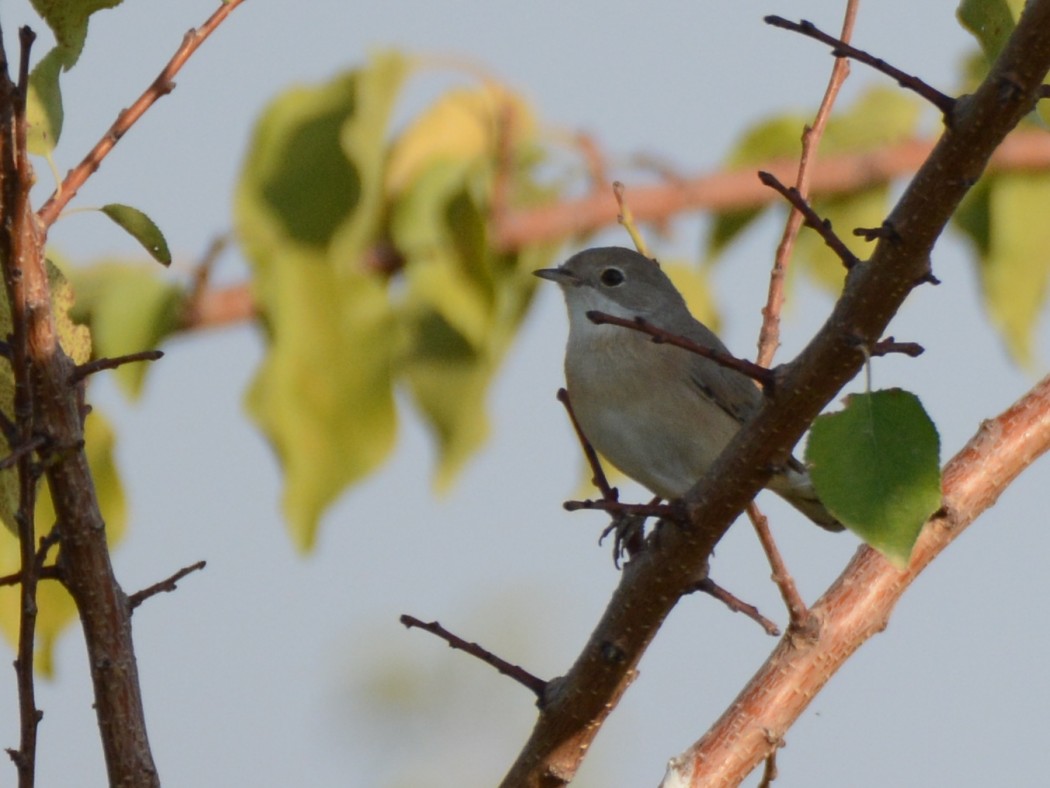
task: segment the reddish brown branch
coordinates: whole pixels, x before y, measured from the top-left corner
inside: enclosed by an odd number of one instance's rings
[[[864,547],[810,612],[822,622],[818,638],[803,643],[786,637],[717,723],[693,746],[675,760],[679,774],[701,775],[703,785],[731,785],[743,779],[768,751],[767,736],[782,736],[838,668],[869,638],[883,630],[896,603],[916,577],[983,512],[990,507],[1017,476],[1050,447],[1050,375],[1013,406],[993,420],[984,422],[969,443],[946,465],[943,474],[943,508],[923,530],[906,571],[897,571],[873,549]]]
[[[37,213],[44,234],[62,211],[117,143],[155,102],[175,89],[174,78],[197,49],[244,0],[225,0],[199,29],[192,29],[186,34],[180,47],[152,83],[129,108],[122,110],[108,130],[79,164],[69,172],[63,181]]]
[[[663,222],[681,213],[699,210],[721,212],[763,207],[775,199],[774,195],[754,178],[754,171],[760,169],[770,172],[782,182],[791,182],[797,174],[798,162],[794,159],[764,161],[759,166],[676,179],[654,186],[631,186],[631,206],[636,222]],[[617,209],[603,188],[578,199],[559,201],[533,208],[509,211],[493,223],[493,243],[498,248],[512,250],[533,244],[546,243],[592,233],[616,223]],[[847,153],[821,157],[811,168],[810,196],[814,198],[849,194],[914,174],[933,149],[935,141],[931,139],[912,139],[863,153]],[[1050,136],[1041,130],[1020,130],[1011,134],[997,150],[988,164],[988,172],[1043,171],[1050,169]]]
[[[779,589],[789,615],[791,629],[797,632],[807,631],[811,628],[809,611],[806,606],[772,536],[767,519],[753,501],[747,505],[746,512],[755,530],[772,570],[772,579]]]
[[[780,343],[780,316],[784,300],[784,288],[786,276],[796,241],[804,219],[804,214],[797,209],[790,211],[775,253],[771,269],[766,303],[762,310],[762,323],[759,334],[756,361],[761,366],[770,367]],[[811,173],[816,157],[816,152],[841,88],[850,72],[849,61],[845,58],[836,58],[825,92],[812,125],[803,130],[801,150],[795,184],[795,188],[804,201],[808,200]],[[848,0],[840,38],[843,42],[850,40],[855,22],[859,0]]]
[[[832,47],[832,54],[837,57],[846,57],[865,64],[895,80],[902,87],[912,91],[932,104],[945,116],[949,116],[955,106],[955,99],[937,90],[924,81],[889,64],[885,61],[857,48],[846,42],[825,33],[808,21],[794,22],[775,15],[766,16],[764,21],[772,26],[796,32],[826,44]]]
[[[549,683],[495,655],[476,643],[465,641],[447,630],[438,621],[424,622],[412,616],[405,614],[400,617],[400,622],[407,628],[420,628],[444,640],[451,648],[462,651],[484,662],[494,668],[500,673],[511,678],[534,693],[541,703]]]

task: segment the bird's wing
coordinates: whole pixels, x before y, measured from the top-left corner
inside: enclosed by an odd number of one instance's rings
[[[689,376],[700,392],[736,420],[742,423],[748,420],[761,406],[762,394],[753,381],[737,371],[722,366],[710,359],[693,353]],[[698,344],[729,354],[728,350],[715,334],[694,319],[687,330],[680,333]]]

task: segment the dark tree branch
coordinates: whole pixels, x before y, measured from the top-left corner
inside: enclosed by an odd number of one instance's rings
[[[407,628],[420,628],[446,641],[450,648],[462,651],[484,662],[494,668],[500,673],[511,678],[534,693],[542,704],[549,683],[535,676],[521,668],[493,654],[476,643],[465,641],[447,630],[437,621],[427,623],[405,613],[400,618],[400,622]]]
[[[797,443],[814,418],[863,365],[865,357],[857,346],[857,336],[869,347],[884,335],[887,325],[921,277],[928,274],[930,251],[965,194],[979,179],[997,145],[1033,107],[1050,64],[1050,0],[1029,0],[1011,37],[983,84],[955,107],[952,125],[907,187],[888,218],[901,239],[895,243],[880,240],[869,261],[856,265],[847,275],[844,292],[828,320],[802,353],[778,375],[777,396],[741,429],[712,467],[684,497],[692,527],[669,529],[625,566],[619,585],[579,657],[561,681],[551,685],[533,733],[504,780],[504,786],[560,786],[570,781],[591,741],[636,674],[638,662],[663,621],[734,519],[768,481],[774,466]],[[674,778],[682,779],[687,768],[695,776],[704,764],[731,764],[734,776],[748,773],[769,754],[768,735],[779,737],[779,729],[758,718],[741,723],[742,707],[729,712],[733,751],[702,758],[682,757]],[[881,609],[870,619],[852,616],[853,639],[838,643],[845,656],[886,622]],[[1016,473],[1046,448],[1042,443],[1029,448],[1015,447]],[[813,693],[796,693],[797,713],[813,698]],[[864,550],[862,565],[889,566]],[[999,478],[984,489],[1001,490]],[[762,744],[751,751],[744,746],[753,740]],[[865,587],[862,581],[852,586],[855,594]]]
[[[587,317],[597,325],[605,324],[614,325],[638,331],[647,334],[653,338],[653,342],[670,344],[687,350],[710,360],[722,366],[736,371],[760,383],[767,390],[775,384],[775,372],[748,361],[696,343],[686,338],[655,326],[643,318],[639,317],[628,319],[618,317],[599,311],[593,310],[586,313]]]
[[[148,599],[160,593],[169,593],[177,590],[177,582],[193,572],[203,570],[206,565],[206,561],[202,560],[179,570],[169,577],[128,596],[128,606],[132,611]]]
[[[797,23],[775,15],[764,17],[764,21],[772,26],[796,32],[826,44],[832,47],[832,54],[837,57],[846,57],[865,64],[895,80],[901,87],[914,92],[937,108],[948,119],[955,107],[956,100],[934,88],[922,80],[901,70],[874,56],[820,30],[810,22],[803,20]]]
[[[840,259],[848,271],[860,261],[833,231],[829,220],[820,218],[796,188],[784,186],[775,176],[768,172],[760,171],[758,175],[760,181],[782,195],[804,218],[804,225],[813,229],[819,234],[826,244]]]
[[[114,369],[129,363],[159,360],[165,354],[159,350],[146,350],[117,357],[103,358],[96,359],[77,366],[71,375],[69,381],[69,385],[75,385],[90,376],[100,371]]]

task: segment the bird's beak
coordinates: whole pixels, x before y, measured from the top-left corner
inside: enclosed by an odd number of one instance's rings
[[[543,279],[551,281],[561,285],[575,285],[579,283],[578,277],[573,273],[562,268],[552,268],[548,269],[541,269],[533,271],[534,275]]]

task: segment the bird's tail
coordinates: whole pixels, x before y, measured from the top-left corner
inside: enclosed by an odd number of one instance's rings
[[[774,475],[769,484],[769,488],[818,525],[826,530],[836,532],[844,530],[842,523],[829,512],[819,498],[808,475],[800,463],[795,461],[784,472]]]

